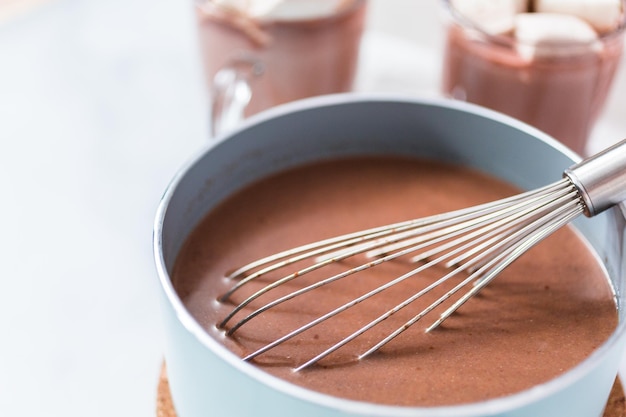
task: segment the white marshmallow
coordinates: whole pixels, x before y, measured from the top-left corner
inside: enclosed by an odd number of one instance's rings
[[[598,32],[603,33],[610,32],[619,26],[620,22],[623,18],[623,0],[535,0],[535,8],[537,12],[556,13],[564,13],[573,15],[585,20],[595,28]]]
[[[518,52],[527,59],[531,59],[536,56],[564,56],[594,50],[599,47],[599,43],[595,42],[598,38],[596,31],[585,21],[575,16],[565,14],[545,13],[524,13],[516,16],[515,21],[515,37],[518,42]]]
[[[334,14],[339,10],[353,3],[355,0],[283,0],[272,12],[269,16],[273,19],[292,20],[297,20],[330,16]]]
[[[331,15],[346,4],[351,4],[353,0],[348,1],[346,0],[212,0],[218,5],[235,9],[249,17],[257,19],[270,19],[297,20],[322,17]]]
[[[262,16],[270,13],[279,4],[285,0],[211,0],[216,4],[223,7],[234,9],[250,17]]]
[[[514,27],[514,19],[516,14],[526,12],[528,4],[528,0],[452,0],[451,4],[453,8],[479,28],[489,34],[495,35],[510,32]]]

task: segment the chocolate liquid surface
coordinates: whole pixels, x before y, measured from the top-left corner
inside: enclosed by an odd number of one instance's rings
[[[577,364],[608,338],[618,321],[612,292],[600,264],[573,230],[565,227],[523,256],[439,328],[425,335],[424,329],[438,317],[439,308],[371,356],[358,361],[354,358],[419,312],[426,304],[415,302],[311,368],[296,373],[291,370],[444,274],[442,267],[417,276],[256,358],[254,363],[271,374],[316,391],[345,398],[385,404],[431,406],[473,402],[514,393],[551,379]],[[233,307],[232,302],[220,303],[216,300],[233,284],[223,278],[227,272],[257,258],[318,239],[486,202],[517,193],[513,187],[477,172],[438,163],[398,158],[358,158],[336,162],[331,161],[303,167],[262,181],[233,196],[210,213],[193,232],[178,258],[173,275],[174,286],[188,309],[201,325],[236,354],[242,357],[298,326],[404,273],[413,266],[404,257],[314,291],[269,310],[244,325],[229,339],[215,326]],[[233,301],[239,302],[262,285],[253,283],[233,295]],[[298,279],[262,299],[268,300],[302,285]],[[305,282],[316,281],[320,274],[300,278]],[[321,274],[326,277],[339,269]],[[429,303],[436,296],[425,297]]]

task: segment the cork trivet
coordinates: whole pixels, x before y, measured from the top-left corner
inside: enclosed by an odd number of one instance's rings
[[[169,383],[167,376],[165,364],[163,364],[160,374],[158,386],[157,391],[157,400],[156,417],[177,417],[174,408],[171,396],[170,394]]]
[[[165,364],[164,364],[161,370],[158,386],[157,397],[157,404],[156,417],[177,417],[173,405],[170,393]],[[617,378],[613,386],[603,417],[626,417],[626,400],[623,387],[619,378]]]
[[[626,416],[626,400],[625,396],[624,389],[619,378],[617,378],[612,388],[603,417],[621,417]]]

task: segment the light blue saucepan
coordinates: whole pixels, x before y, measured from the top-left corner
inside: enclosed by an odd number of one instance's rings
[[[604,261],[616,292],[620,322],[613,335],[586,360],[554,380],[511,396],[467,405],[429,408],[383,406],[345,400],[309,391],[273,377],[238,358],[205,333],[185,309],[172,286],[169,274],[183,242],[203,216],[227,196],[249,183],[274,172],[317,159],[338,156],[372,154],[396,154],[425,156],[477,167],[526,189],[533,189],[559,179],[563,171],[579,159],[575,154],[537,130],[505,116],[469,104],[444,100],[411,98],[402,96],[349,94],[321,97],[284,105],[251,118],[204,149],[178,173],[165,193],[158,210],[154,228],[154,252],[162,293],[163,316],[166,339],[165,358],[172,397],[179,417],[252,417],[419,416],[600,417],[619,368],[625,344],[625,308],[626,261],[624,241],[626,226],[624,205],[617,206],[592,219],[582,218],[575,223]]]

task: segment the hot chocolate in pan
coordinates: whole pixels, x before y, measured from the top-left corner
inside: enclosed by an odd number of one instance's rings
[[[354,358],[420,311],[435,295],[406,308],[312,367],[294,373],[292,369],[442,275],[442,269],[421,274],[256,358],[252,363],[278,377],[319,392],[350,399],[403,406],[437,406],[479,401],[511,394],[549,380],[578,364],[608,338],[617,324],[616,304],[605,273],[593,254],[572,228],[564,228],[528,252],[441,326],[427,335],[422,330],[438,317],[438,309],[369,358],[358,361]],[[378,157],[322,162],[268,178],[242,190],[213,210],[193,232],[178,258],[173,276],[174,285],[188,310],[207,331],[236,354],[242,357],[300,325],[408,270],[412,265],[400,258],[280,305],[249,321],[230,338],[215,327],[233,307],[232,302],[220,303],[216,301],[232,284],[222,278],[230,270],[262,256],[325,237],[483,203],[519,192],[514,188],[494,178],[460,167],[413,159]],[[264,283],[257,283],[234,295],[233,303],[240,301]],[[320,278],[314,274],[301,281],[294,281],[278,293]],[[260,305],[255,302],[244,310],[249,312]]]

